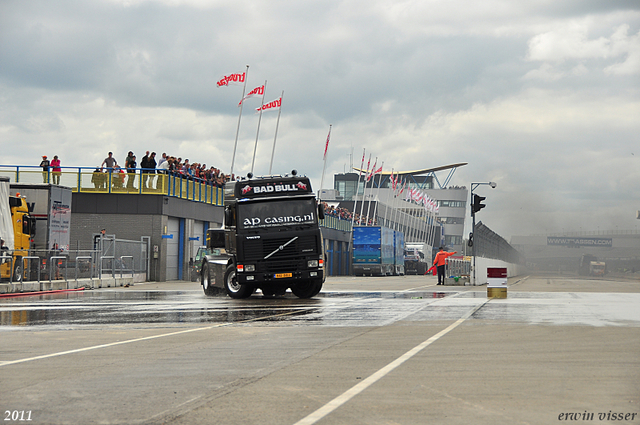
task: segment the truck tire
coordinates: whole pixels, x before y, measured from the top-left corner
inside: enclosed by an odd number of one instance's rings
[[[205,260],[201,269],[201,282],[205,295],[210,296],[216,295],[219,291],[219,289],[212,286],[211,278],[210,273],[210,266]]]
[[[300,298],[310,298],[316,295],[321,291],[323,284],[319,281],[309,281],[305,282],[302,282],[291,288],[292,293]]]
[[[15,282],[19,283],[23,281],[24,274],[23,271],[22,257],[16,257],[13,264],[14,272],[12,277],[12,281]]]
[[[224,282],[227,293],[231,298],[237,299],[248,298],[253,293],[254,289],[252,286],[238,284],[236,278],[236,269],[234,264],[230,264],[227,268],[225,273]]]

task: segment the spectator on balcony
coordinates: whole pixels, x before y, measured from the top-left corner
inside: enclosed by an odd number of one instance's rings
[[[48,178],[50,163],[46,155],[42,155],[42,160],[39,166],[42,167],[43,183],[48,183]]]
[[[124,185],[125,175],[123,168],[122,170],[117,164],[113,170],[112,179],[113,188],[116,189],[122,189]],[[108,175],[105,175],[105,179],[108,178]]]
[[[142,182],[144,188],[153,188],[153,184],[154,176],[149,176],[149,174],[155,174],[156,163],[155,156],[157,154],[153,151],[150,155],[148,150],[140,163],[141,170]],[[149,187],[149,177],[151,181],[151,187]]]
[[[60,166],[61,163],[57,155],[54,155],[54,157],[50,164],[52,168],[53,180],[53,184],[58,185],[60,184],[61,169]]]
[[[157,166],[157,168],[160,168],[161,165],[168,160],[168,157],[166,153],[162,153],[162,157],[159,160]]]
[[[93,172],[91,181],[94,185],[95,190],[96,189],[103,189],[105,186],[105,179],[106,175],[102,171],[100,167],[97,167]]]
[[[135,155],[134,155],[129,158],[127,168],[127,188],[129,189],[133,189],[134,187],[134,183],[136,171],[137,164]]]
[[[103,163],[101,165],[102,168],[105,164],[107,166],[107,170],[110,171],[114,168],[114,166],[118,165],[116,160],[117,159],[113,158],[113,154],[112,152],[108,152],[108,157],[104,159]]]
[[[132,151],[129,151],[126,158],[125,159],[125,169],[128,169],[129,167],[129,163],[134,155]]]

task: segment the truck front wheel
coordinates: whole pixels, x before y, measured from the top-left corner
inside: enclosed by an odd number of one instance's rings
[[[234,264],[228,266],[225,273],[224,281],[227,292],[230,297],[236,299],[248,298],[254,292],[254,288],[248,285],[242,285],[237,282],[236,275],[236,269]]]
[[[302,282],[297,285],[292,287],[291,290],[293,294],[300,298],[310,298],[318,294],[322,288],[323,284],[321,281],[310,281],[312,280],[306,282]]]
[[[14,260],[14,267],[13,282],[21,283],[23,280],[24,275],[23,270],[22,257],[16,257]]]
[[[205,295],[210,296],[214,295],[218,293],[219,289],[212,286],[211,278],[210,273],[210,267],[206,259],[203,263],[201,270],[201,281]]]

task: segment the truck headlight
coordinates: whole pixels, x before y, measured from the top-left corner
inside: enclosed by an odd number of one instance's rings
[[[255,270],[255,265],[245,265],[244,268],[246,272],[254,272]]]
[[[317,260],[309,260],[308,263],[308,268],[317,268],[319,264],[319,261]]]

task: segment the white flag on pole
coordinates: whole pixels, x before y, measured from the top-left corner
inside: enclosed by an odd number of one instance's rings
[[[239,106],[246,100],[253,97],[257,97],[264,96],[265,89],[265,85],[260,85],[262,86],[257,87],[252,90],[239,102],[238,106]]]
[[[246,72],[242,72],[244,73],[231,74],[226,76],[224,76],[217,82],[217,86],[219,87],[231,85],[243,85],[245,81],[246,76]]]
[[[280,98],[264,104],[262,107],[256,108],[256,112],[264,111],[280,109],[282,101],[282,97],[280,97]]]

